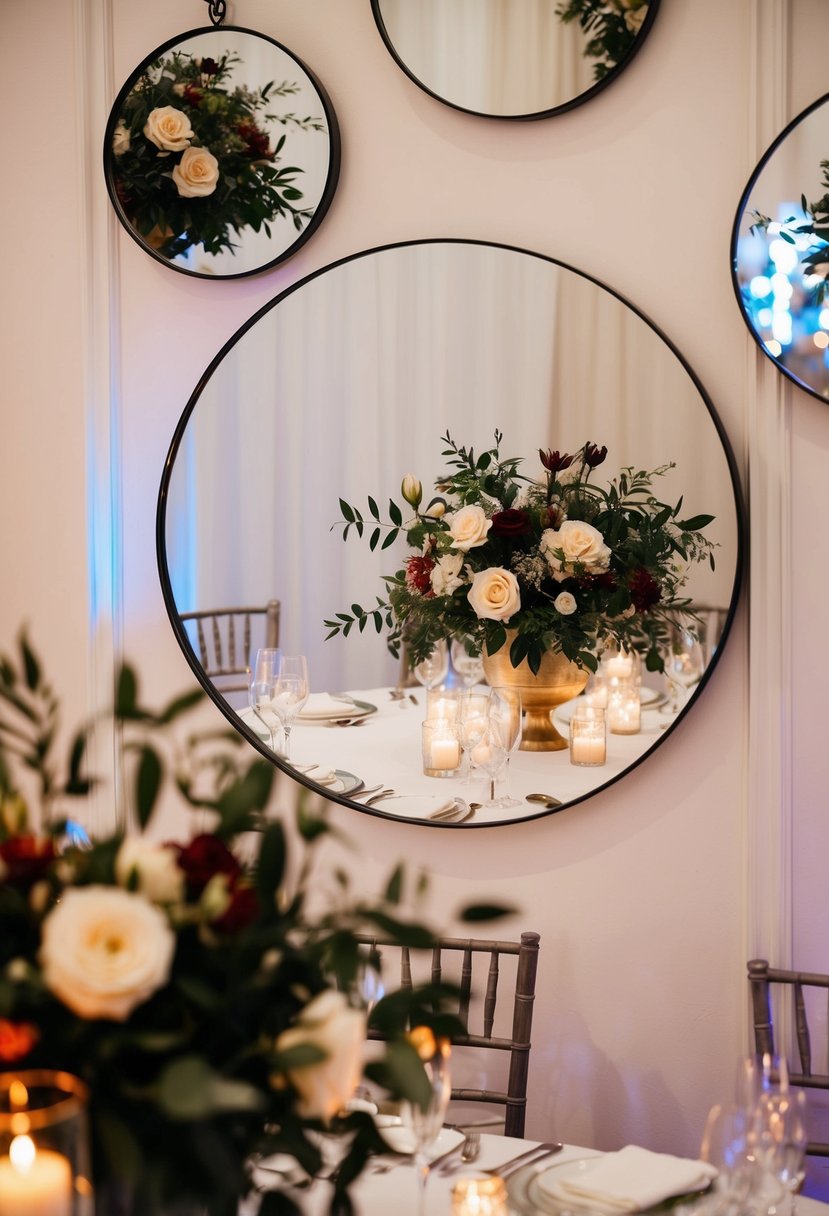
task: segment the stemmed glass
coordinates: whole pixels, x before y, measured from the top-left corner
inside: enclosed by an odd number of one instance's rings
[[[807,1143],[806,1120],[806,1099],[804,1090],[786,1089],[772,1089],[762,1093],[758,1106],[758,1139],[757,1156],[761,1166],[792,1195],[798,1190],[805,1176],[805,1155]]]
[[[664,672],[670,693],[670,703],[666,712],[676,716],[687,700],[690,688],[700,680],[705,666],[703,652],[698,640],[688,629],[677,627],[671,631],[669,643],[663,650]]]
[[[258,648],[251,669],[251,682],[274,683],[277,675],[282,653],[280,648]]]
[[[482,680],[484,672],[481,654],[470,653],[463,639],[456,638],[451,641],[450,652],[452,666],[459,677],[465,689],[469,689]]]
[[[249,705],[254,715],[264,726],[269,733],[271,750],[276,751],[276,731],[279,724],[279,718],[274,709],[273,701],[275,682],[275,676],[268,679],[257,679],[252,677],[249,687]]]
[[[441,639],[426,658],[414,666],[413,673],[418,682],[428,689],[435,688],[444,682],[449,670],[449,654],[446,641]]]
[[[504,770],[504,792],[496,801],[498,806],[506,808],[521,805],[521,800],[511,796],[509,790],[509,775],[510,757],[520,744],[522,736],[522,704],[519,689],[502,686],[495,686],[491,689],[489,712],[490,734],[494,731],[506,754]]]
[[[282,655],[274,688],[272,703],[281,723],[284,736],[284,759],[290,759],[290,735],[294,720],[309,696],[309,685],[306,656],[302,655]]]
[[[704,1129],[700,1151],[700,1159],[715,1167],[717,1174],[713,1183],[715,1202],[712,1211],[719,1216],[735,1216],[753,1210],[753,1199],[763,1187],[763,1175],[756,1157],[757,1125],[757,1113],[742,1106],[718,1105],[711,1107]],[[778,1199],[784,1192],[778,1188]]]
[[[408,1129],[413,1145],[413,1158],[417,1174],[419,1190],[418,1216],[425,1216],[426,1187],[429,1174],[429,1150],[439,1135],[442,1128],[451,1093],[449,1061],[449,1044],[445,1040],[437,1044],[434,1054],[422,1063],[428,1079],[430,1091],[428,1100],[425,1105],[407,1101],[400,1104],[401,1123]]]
[[[487,718],[484,734],[470,755],[471,760],[489,776],[489,798],[481,805],[485,808],[494,808],[503,806],[504,802],[496,797],[496,781],[506,765],[508,752],[497,722]]]
[[[467,691],[461,697],[456,720],[459,740],[466,762],[466,783],[468,784],[473,766],[472,754],[487,732],[490,691],[478,692]]]

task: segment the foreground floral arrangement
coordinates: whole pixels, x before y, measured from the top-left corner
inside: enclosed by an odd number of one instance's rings
[[[278,163],[287,137],[284,133],[272,149],[262,120],[291,126],[296,131],[325,130],[320,119],[267,112],[273,98],[298,93],[298,86],[289,82],[267,84],[255,91],[243,86],[229,87],[228,81],[240,60],[236,54],[224,54],[218,61],[176,52],[149,65],[125,100],[112,139],[114,187],[126,217],[141,236],[150,240],[162,255],[172,259],[200,243],[208,253],[235,252],[235,240],[246,227],[271,235],[270,224],[284,216],[300,231],[314,211],[297,207],[303,195],[295,183],[302,169]]]
[[[90,1088],[95,1180],[99,1210],[151,1214],[180,1199],[199,1202],[213,1216],[236,1216],[239,1198],[252,1190],[251,1161],[259,1154],[289,1152],[311,1176],[321,1166],[319,1131],[341,1134],[344,1154],[335,1179],[331,1212],[351,1212],[347,1189],[371,1152],[385,1149],[368,1114],[343,1111],[360,1075],[367,1018],[353,995],[364,964],[354,933],[367,929],[395,942],[426,947],[433,937],[424,927],[400,917],[404,872],[393,873],[381,900],[352,899],[345,874],[334,874],[326,912],[312,916],[306,903],[311,890],[327,881],[312,868],[312,851],[328,832],[327,823],[300,805],[297,821],[303,856],[293,860],[283,824],[265,814],[275,768],[250,753],[236,732],[188,737],[174,757],[175,785],[201,819],[213,822],[182,843],[119,833],[94,843],[56,808],[91,789],[83,775],[84,731],[74,739],[63,778],[52,761],[58,704],[24,636],[18,662],[0,654],[0,1068],[57,1067],[79,1075]],[[455,1020],[437,1012],[450,989],[440,986],[390,993],[372,1011],[372,1024],[391,1037],[385,1057],[366,1067],[366,1075],[396,1094],[419,1099],[427,1083],[417,1050],[404,1035],[405,1025],[431,1025],[438,1035],[456,1030]],[[114,716],[136,768],[135,813],[146,827],[169,773],[159,737],[202,698],[200,692],[183,696],[156,713],[140,706],[134,673],[121,670]],[[16,760],[39,779],[43,822],[35,825],[11,771]],[[263,1195],[260,1216],[300,1211],[289,1194],[276,1190]],[[465,914],[473,920],[497,910],[472,908]]]
[[[647,15],[649,6],[647,0],[567,0],[555,12],[566,23],[577,20],[588,40],[584,52],[585,57],[595,59],[594,78],[600,80],[616,67],[628,53]]]
[[[372,622],[379,633],[385,621],[393,654],[405,639],[413,665],[425,658],[443,637],[463,638],[471,652],[497,653],[507,642],[507,629],[516,631],[509,648],[513,667],[525,660],[536,673],[546,651],[560,652],[583,668],[597,669],[597,652],[606,642],[644,653],[648,670],[663,670],[660,648],[668,639],[670,624],[690,611],[690,601],[680,595],[690,564],[706,560],[714,567],[713,545],[701,533],[714,517],[680,518],[681,502],[668,506],[655,496],[652,485],[674,465],[648,472],[625,468],[604,487],[592,481],[594,470],[605,461],[607,449],[588,442],[574,454],[539,450],[545,480],[536,482],[520,473],[521,458],[500,456],[501,433],[496,431],[495,446],[476,457],[473,450],[458,446],[447,432],[443,439],[450,474],[435,481],[439,493],[422,508],[423,492],[420,480],[408,475],[402,483],[402,496],[416,514],[405,524],[400,506],[389,502],[389,523],[382,522],[375,499],[368,498],[370,519],[340,498],[343,536],[370,528],[370,548],[391,546],[401,533],[415,552],[395,574],[385,578],[389,597],[370,609],[357,605],[325,622],[329,638]]]

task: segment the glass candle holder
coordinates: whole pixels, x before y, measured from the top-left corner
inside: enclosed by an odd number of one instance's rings
[[[91,1179],[86,1111],[88,1090],[77,1078],[62,1072],[41,1070],[0,1073],[0,1216],[92,1216],[94,1205]]]
[[[623,681],[610,691],[607,708],[607,724],[611,734],[630,735],[639,733],[641,726],[641,702],[639,688],[632,681]]]
[[[606,764],[606,714],[604,709],[598,706],[580,705],[574,708],[570,722],[570,761],[572,765],[591,767],[600,766]]]
[[[496,1175],[481,1175],[461,1178],[455,1182],[452,1192],[452,1216],[509,1216],[506,1187],[503,1179]]]
[[[427,690],[426,718],[430,721],[439,720],[456,721],[458,716],[461,694],[459,689],[436,688]]]
[[[424,774],[431,777],[453,777],[459,772],[461,764],[461,748],[456,724],[446,719],[436,718],[422,723],[422,754]]]

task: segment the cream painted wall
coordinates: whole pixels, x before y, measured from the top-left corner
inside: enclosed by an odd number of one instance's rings
[[[330,92],[343,132],[343,172],[332,208],[314,239],[281,269],[241,282],[202,282],[166,271],[120,232],[105,207],[97,159],[107,108],[92,113],[89,162],[83,156],[82,81],[94,96],[106,57],[84,68],[78,46],[107,47],[110,11],[113,90],[153,46],[206,20],[201,2],[75,0],[74,9],[58,0],[37,0],[4,13],[3,114],[26,114],[2,125],[4,186],[0,207],[7,239],[3,298],[0,510],[4,583],[0,604],[0,637],[5,645],[26,615],[72,710],[99,696],[89,640],[84,453],[89,425],[99,461],[108,425],[101,420],[101,363],[110,351],[118,374],[112,415],[121,428],[111,465],[123,499],[114,536],[123,538],[121,633],[154,701],[193,682],[166,620],[154,562],[155,500],[164,457],[178,414],[212,355],[247,317],[285,285],[347,253],[393,240],[438,235],[509,241],[572,262],[631,298],[677,343],[712,396],[741,461],[749,445],[747,422],[759,362],[732,297],[727,249],[734,207],[758,154],[751,109],[752,15],[786,0],[664,0],[650,39],[628,72],[592,104],[543,123],[503,124],[454,113],[418,91],[387,57],[365,0],[235,0],[229,19],[276,37],[312,66]],[[401,855],[431,871],[433,915],[447,929],[460,902],[483,892],[512,901],[522,909],[502,932],[534,927],[543,935],[528,1131],[608,1148],[630,1141],[679,1152],[695,1151],[708,1105],[731,1092],[736,1058],[746,1045],[743,967],[759,883],[746,863],[757,808],[748,800],[779,744],[749,758],[748,615],[743,604],[729,645],[695,712],[651,759],[612,790],[560,816],[489,831],[441,833],[332,810],[353,843],[359,880],[372,887]],[[809,675],[795,681],[796,862],[811,882],[799,888],[794,917],[800,933],[824,910],[818,847],[826,776],[815,638],[822,633],[825,563],[815,557],[826,482],[821,463],[829,422],[819,404],[792,389],[783,409],[792,432],[793,556],[798,574],[792,625],[796,661]],[[95,212],[93,283],[113,242],[113,342],[98,321],[96,347],[84,365],[84,217]],[[785,448],[752,470],[753,490],[773,496],[789,474]],[[822,91],[822,65],[811,50],[796,89],[805,104]],[[776,409],[777,378],[760,371],[758,408]],[[753,689],[755,715],[771,717],[779,688]],[[829,965],[829,955],[816,933],[809,939],[810,965]],[[828,18],[812,3],[810,47]],[[765,833],[754,853],[773,855]],[[93,190],[87,212],[81,207],[87,179]]]

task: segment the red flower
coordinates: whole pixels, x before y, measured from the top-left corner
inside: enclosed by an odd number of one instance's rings
[[[539,457],[544,468],[553,475],[570,467],[574,458],[572,455],[562,454],[557,450],[555,451],[539,449]]]
[[[30,886],[44,876],[57,855],[52,838],[23,835],[11,838],[0,845],[0,860],[5,864],[5,880],[12,885]]]
[[[260,129],[251,120],[237,124],[237,133],[245,142],[247,146],[247,154],[252,160],[273,159],[273,154],[271,150],[268,135]]]
[[[531,528],[530,518],[524,510],[509,508],[495,514],[491,518],[491,533],[496,536],[507,537],[516,537],[528,534]]]
[[[209,57],[204,57],[198,64],[199,69],[202,74],[207,76],[214,75],[219,71],[219,64],[213,59]]]
[[[199,897],[211,879],[217,874],[226,874],[232,884],[240,873],[240,864],[224,843],[211,834],[202,834],[193,838],[187,846],[180,846],[178,863],[185,875],[187,892],[190,897]]]
[[[204,92],[198,87],[188,83],[184,88],[183,95],[183,100],[193,107],[200,108]]]
[[[223,914],[211,923],[211,928],[220,933],[232,934],[240,932],[255,920],[259,913],[259,903],[255,892],[252,887],[244,883],[232,887],[229,892],[231,902]]]
[[[0,1060],[4,1063],[15,1063],[29,1054],[40,1036],[37,1028],[29,1023],[16,1023],[4,1018],[0,1018]]]
[[[430,580],[430,573],[436,564],[431,557],[412,556],[407,560],[405,578],[407,587],[411,590],[416,591],[426,596],[433,596],[433,592]]]
[[[633,571],[628,580],[628,585],[634,606],[638,612],[646,612],[661,600],[661,588],[647,569],[642,566]]]
[[[584,462],[589,468],[594,468],[600,464],[605,460],[607,453],[607,446],[600,447],[592,443],[586,443],[583,450],[583,456]]]

